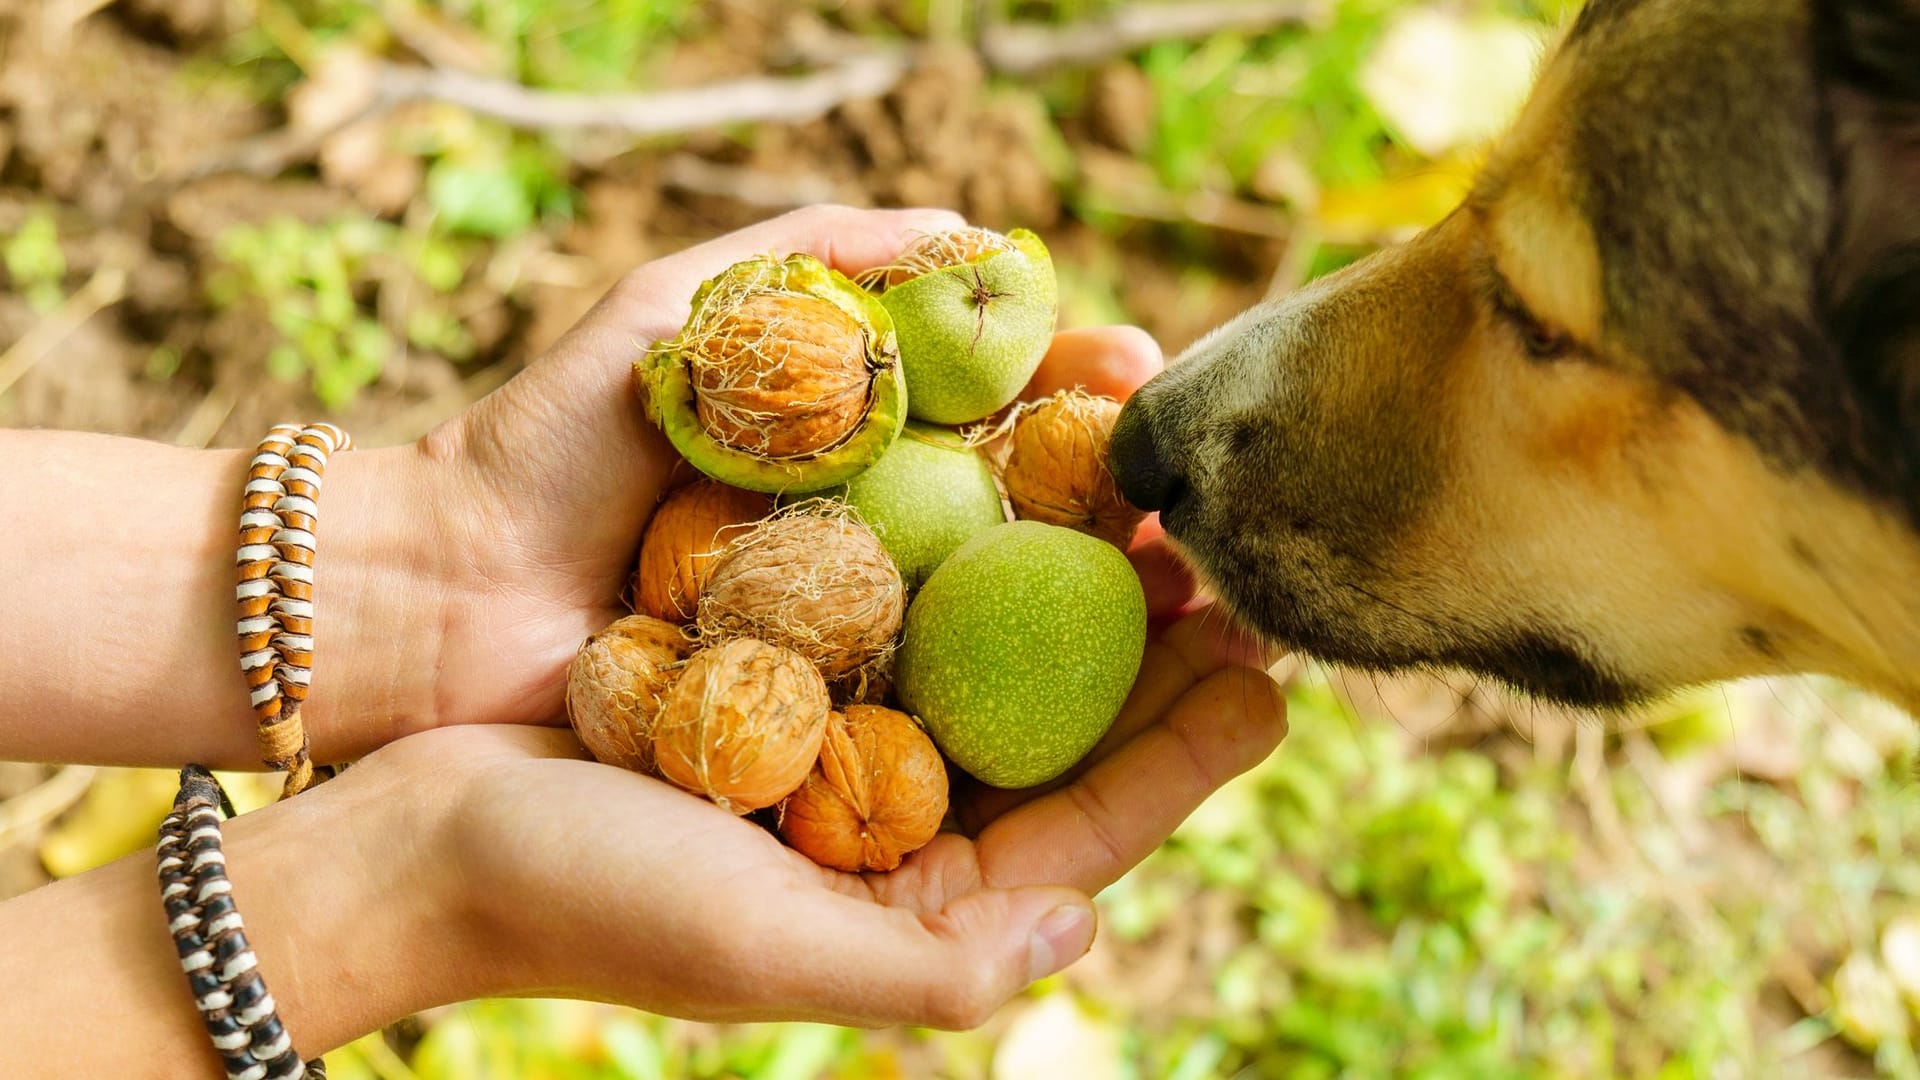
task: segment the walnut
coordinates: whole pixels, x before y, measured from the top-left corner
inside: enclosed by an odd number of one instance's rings
[[[581,742],[598,761],[646,773],[654,771],[653,728],[663,698],[691,644],[680,627],[642,614],[619,619],[586,640],[568,669],[565,701],[569,720]]]
[[[695,653],[664,698],[654,729],[654,750],[660,775],[678,786],[704,796],[733,813],[742,814],[777,803],[800,785],[818,756],[830,709],[826,684],[808,661],[789,650],[746,637]]]
[[[698,629],[704,641],[749,636],[794,650],[814,663],[823,677],[835,681],[885,657],[891,650],[904,618],[905,590],[898,570],[879,540],[840,503],[811,499],[737,537],[716,560],[697,608]]]
[[[693,619],[699,597],[710,574],[712,562],[729,541],[772,512],[773,502],[769,496],[732,487],[712,479],[701,479],[671,492],[656,510],[643,535],[634,582],[635,606],[657,619],[684,624]]]
[[[1129,505],[1120,493],[1107,461],[1112,429],[1122,407],[1115,399],[1075,390],[1061,392],[1024,410],[1014,425],[1002,478],[1017,518],[1072,528],[1110,542],[1125,551],[1145,513]]]
[[[801,786],[781,804],[779,830],[787,843],[821,865],[849,872],[894,870],[908,854],[926,845],[936,835],[948,805],[948,782],[944,764],[932,741],[908,714],[879,706],[853,705],[831,716],[819,758]]]

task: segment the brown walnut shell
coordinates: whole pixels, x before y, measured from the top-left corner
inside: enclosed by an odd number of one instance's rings
[[[867,363],[867,331],[854,316],[831,302],[810,295],[761,289],[746,292],[729,307],[709,314],[698,339],[688,344],[687,353],[698,421],[707,434],[724,445],[773,460],[803,460],[840,446],[858,429],[870,406],[872,374]]]
[[[772,497],[732,487],[705,477],[672,491],[656,510],[643,535],[634,582],[635,606],[655,618],[678,623],[691,622],[714,559],[730,540],[773,511]]]
[[[692,646],[681,627],[644,615],[623,617],[587,639],[568,668],[565,701],[568,718],[579,740],[597,760],[648,774],[654,770],[653,729],[663,696],[678,674],[679,667]]]
[[[1123,499],[1107,461],[1112,430],[1122,406],[1112,398],[1072,390],[1059,392],[1022,412],[1015,424],[1002,473],[1003,483],[1017,518],[1076,529],[1127,550],[1144,514]]]
[[[811,502],[768,520],[733,541],[715,562],[698,606],[697,625],[704,641],[749,636],[794,650],[812,662],[824,678],[835,681],[888,655],[903,624],[906,591],[896,565],[871,531],[845,513],[815,512],[809,507],[834,504]]]
[[[850,872],[894,870],[909,853],[926,845],[937,834],[948,806],[948,777],[935,744],[908,714],[878,706],[854,705],[831,717],[819,758],[801,786],[781,805],[779,829],[784,841],[820,865]]]
[[[696,652],[666,695],[654,727],[654,749],[659,774],[678,786],[704,796],[733,813],[743,814],[777,803],[801,784],[819,753],[830,708],[825,682],[806,660],[789,650],[746,637]]]

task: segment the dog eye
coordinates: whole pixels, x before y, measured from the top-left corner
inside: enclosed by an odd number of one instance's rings
[[[1517,302],[1509,301],[1499,305],[1501,312],[1514,328],[1530,358],[1538,360],[1549,360],[1563,357],[1573,350],[1574,344],[1570,337],[1542,322]]]
[[[1553,359],[1566,355],[1573,345],[1568,337],[1530,318],[1524,318],[1519,325],[1524,347],[1530,356],[1536,359]]]
[[[1540,321],[1518,297],[1506,280],[1488,261],[1481,267],[1486,298],[1498,316],[1515,330],[1529,356],[1537,360],[1553,360],[1577,351],[1577,344],[1570,336]]]

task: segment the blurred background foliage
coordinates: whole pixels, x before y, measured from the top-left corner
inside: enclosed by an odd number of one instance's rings
[[[1572,7],[1553,0],[1316,0],[1146,4],[1107,0],[555,0],[81,0],[0,8],[0,423],[127,432],[189,445],[240,445],[284,415],[333,415],[369,444],[410,440],[514,374],[631,265],[808,201],[952,205],[988,226],[1035,226],[1056,250],[1066,324],[1138,321],[1174,352],[1235,312],[1409,235],[1453,206],[1483,144],[1521,100],[1544,42]],[[1819,681],[1752,682],[1700,691],[1602,726],[1464,680],[1359,679],[1288,662],[1293,731],[1282,754],[1215,796],[1159,853],[1100,897],[1104,932],[1087,961],[1033,989],[978,1032],[857,1032],[811,1025],[704,1026],[573,1001],[488,1001],[435,1010],[329,1055],[336,1078],[987,1078],[991,1080],[1917,1076],[1911,1026],[1920,1013],[1920,802],[1911,786],[1914,724],[1886,706]],[[0,765],[0,896],[146,848],[172,788],[163,771]],[[798,79],[854,62],[898,63],[899,79],[806,116],[675,125],[693,89],[738,101],[755,79]],[[243,809],[271,798],[270,781],[229,776]]]

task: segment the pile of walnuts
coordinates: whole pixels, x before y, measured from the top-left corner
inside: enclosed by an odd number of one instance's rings
[[[935,836],[947,812],[948,780],[940,753],[913,717],[866,700],[877,695],[904,616],[905,590],[897,569],[872,531],[830,502],[810,502],[773,514],[768,500],[703,479],[674,492],[658,510],[643,542],[635,596],[643,612],[621,619],[587,640],[569,670],[566,708],[579,739],[598,760],[659,777],[739,815],[770,808],[782,839],[819,864],[847,871],[890,870]]]
[[[905,425],[910,362],[936,374],[923,388],[944,390],[951,416],[911,413],[927,424],[979,423],[962,447],[1002,443],[995,472],[1001,514],[1079,530],[1126,550],[1142,515],[1123,501],[1104,460],[1119,402],[1073,390],[1025,407],[1012,402],[1048,347],[1057,309],[1052,264],[1037,236],[969,228],[923,237],[896,260],[852,282],[808,255],[746,259],[700,286],[681,334],[652,346],[633,369],[642,410],[703,476],[668,493],[643,535],[632,595],[635,611],[585,642],[568,672],[567,709],[580,740],[598,760],[665,779],[738,815],[768,811],[784,840],[820,864],[848,871],[890,870],[933,838],[946,816],[949,781],[940,750],[914,717],[888,707],[890,663],[906,615],[907,590],[888,550],[843,498],[809,498],[781,508],[772,493],[839,491],[884,454]],[[940,302],[957,282],[978,291],[995,265],[1000,333],[981,346],[986,301],[947,305],[965,316],[951,325]],[[906,530],[880,513],[874,523],[896,544]],[[940,381],[965,362],[969,378]]]

